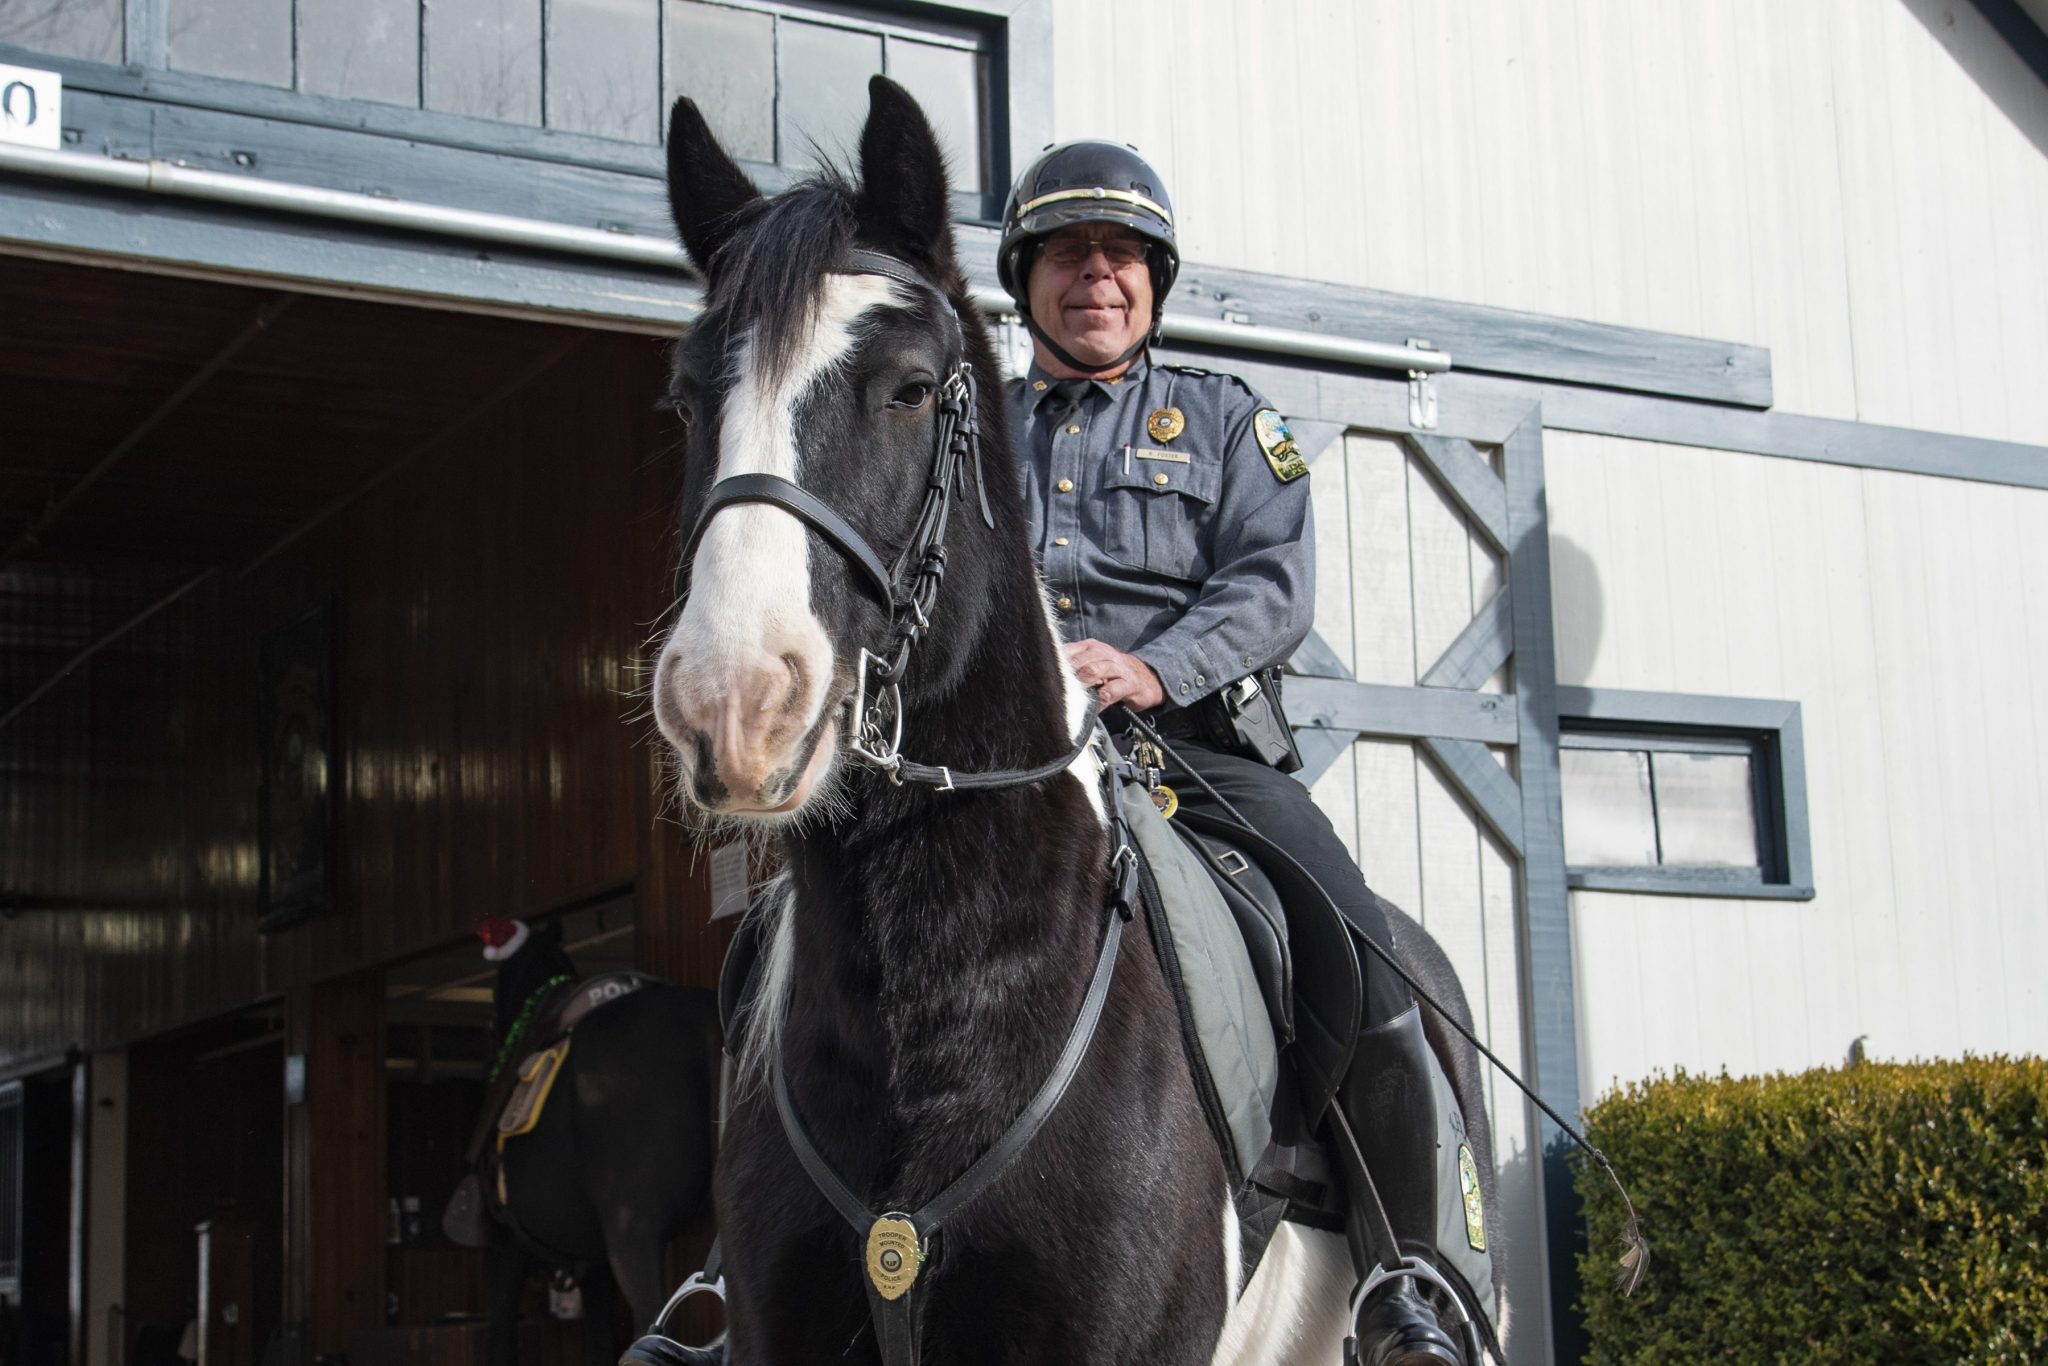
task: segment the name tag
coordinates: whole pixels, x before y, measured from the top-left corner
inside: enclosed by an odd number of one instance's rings
[[[1182,464],[1190,463],[1190,456],[1184,452],[1177,452],[1156,448],[1140,448],[1127,444],[1124,448],[1125,462],[1128,469],[1128,461],[1133,458]]]

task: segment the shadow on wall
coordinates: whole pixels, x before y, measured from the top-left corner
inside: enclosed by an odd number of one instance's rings
[[[1552,586],[1556,683],[1565,686],[1587,686],[1601,641],[1604,617],[1604,602],[1600,574],[1591,556],[1568,538],[1552,534],[1549,545]]]
[[[2036,74],[2003,38],[1971,0],[1902,0],[1905,9],[1929,32],[1968,77],[2037,150],[2048,156],[2048,91],[2044,91],[2043,77]]]

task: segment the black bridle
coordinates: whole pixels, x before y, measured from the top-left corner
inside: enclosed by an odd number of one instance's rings
[[[929,627],[946,566],[945,536],[955,488],[971,470],[984,524],[995,527],[982,462],[978,387],[957,313],[940,288],[899,258],[867,249],[849,249],[829,273],[879,276],[937,296],[944,315],[953,320],[961,354],[937,392],[938,417],[934,454],[919,515],[904,551],[891,569],[856,530],[828,504],[790,480],[763,473],[737,475],[715,482],[685,543],[677,573],[677,600],[687,599],[693,558],[713,516],[725,508],[746,503],[766,503],[797,517],[848,560],[861,584],[890,615],[890,644],[880,653],[861,647],[847,728],[847,750],[897,783],[918,782],[942,791],[1012,787],[1041,781],[1067,768],[1085,748],[1096,724],[1092,710],[1066,754],[1033,768],[956,773],[946,766],[914,763],[901,756],[903,709],[900,689],[913,650]]]

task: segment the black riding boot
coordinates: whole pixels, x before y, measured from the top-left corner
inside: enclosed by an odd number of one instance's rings
[[[1438,1129],[1432,1069],[1436,1066],[1421,1027],[1419,1007],[1412,1006],[1391,1020],[1361,1032],[1341,1101],[1402,1254],[1433,1265],[1438,1225]],[[1358,1366],[1469,1366],[1455,1330],[1446,1326],[1421,1290],[1423,1282],[1403,1274],[1383,1282],[1361,1309],[1355,1325]]]

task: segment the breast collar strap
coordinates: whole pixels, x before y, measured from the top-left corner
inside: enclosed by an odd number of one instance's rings
[[[1096,728],[1092,710],[1065,755],[1032,768],[955,773],[949,767],[908,762],[900,753],[903,708],[899,689],[912,651],[928,627],[945,569],[945,534],[955,488],[971,474],[985,525],[996,525],[982,466],[978,383],[965,351],[959,316],[942,289],[904,260],[868,249],[849,249],[830,273],[878,276],[937,297],[941,312],[953,321],[962,354],[940,387],[934,452],[923,501],[911,537],[893,568],[887,568],[865,538],[828,504],[788,479],[765,473],[738,474],[714,483],[685,543],[677,573],[677,598],[688,598],[691,563],[714,515],[726,508],[747,503],[767,504],[792,514],[818,534],[851,564],[863,586],[890,615],[890,643],[879,652],[861,648],[846,730],[848,751],[899,783],[912,782],[947,791],[1023,786],[1055,775],[1077,759]]]
[[[920,1291],[917,1274],[938,1255],[937,1235],[945,1221],[989,1189],[1013,1164],[1052,1115],[1080,1069],[1100,1020],[1115,970],[1123,928],[1136,912],[1139,894],[1139,865],[1116,792],[1112,766],[1105,764],[1106,804],[1114,853],[1110,861],[1106,921],[1095,967],[1077,1017],[1051,1072],[1017,1118],[981,1157],[915,1212],[875,1212],[845,1184],[812,1141],[791,1096],[779,1049],[770,1050],[768,1062],[772,1095],[782,1130],[810,1180],[863,1240],[871,1267],[863,1278],[884,1366],[917,1366],[922,1315],[926,1298]],[[884,1225],[909,1230],[910,1254],[917,1262],[906,1284],[888,1294],[873,1268],[875,1238]]]

